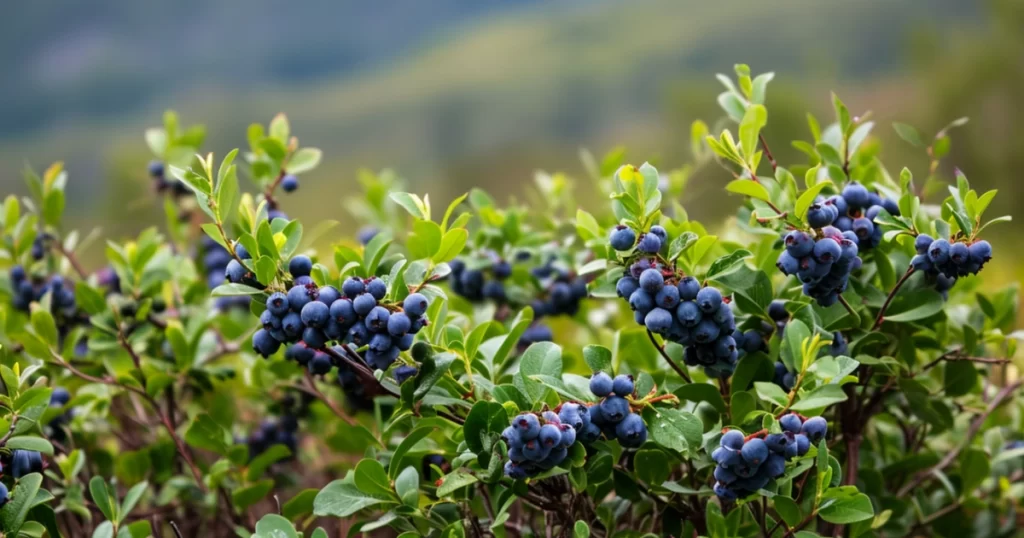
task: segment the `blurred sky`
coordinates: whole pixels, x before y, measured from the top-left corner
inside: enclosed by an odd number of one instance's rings
[[[39,170],[55,159],[66,161],[71,177],[69,212],[75,222],[130,234],[161,219],[146,188],[144,128],[158,124],[163,109],[178,109],[184,122],[208,125],[208,150],[220,154],[245,144],[245,127],[285,111],[303,144],[324,148],[324,163],[284,205],[308,209],[309,218],[346,219],[339,200],[353,188],[357,168],[395,167],[414,189],[444,200],[478,184],[504,197],[519,194],[537,168],[582,175],[577,149],[587,147],[599,154],[621,143],[629,147],[629,159],[676,166],[687,161],[689,123],[700,117],[712,125],[722,116],[714,101],[720,89],[713,76],[740,62],[778,74],[769,91],[769,128],[779,159],[800,159],[785,141],[809,137],[803,118],[807,110],[827,118],[830,91],[835,90],[854,111],[872,110],[887,147],[884,158],[894,174],[905,164],[924,175],[927,164],[923,153],[896,139],[889,125],[894,120],[911,122],[930,135],[957,116],[975,115],[969,126],[954,134],[950,166],[961,165],[977,188],[995,187],[1023,163],[1022,138],[1006,122],[1024,116],[1018,103],[1024,60],[1022,0],[858,0],[853,2],[794,0],[709,2],[698,0],[567,1],[505,0],[281,1],[277,0],[65,1],[17,3],[0,22],[0,177],[4,192],[26,192],[18,173],[27,161]],[[696,218],[715,219],[732,203],[718,188],[728,179],[709,174],[686,201]],[[1010,193],[992,211],[1007,210],[1021,194]],[[996,128],[1004,136],[994,143],[990,135]]]

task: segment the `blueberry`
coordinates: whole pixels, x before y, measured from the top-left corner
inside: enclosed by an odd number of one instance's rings
[[[676,310],[676,317],[683,326],[689,328],[696,327],[702,320],[702,314],[696,303],[691,301],[687,301],[680,303]]]
[[[914,247],[916,252],[919,254],[926,255],[928,252],[928,248],[934,240],[932,237],[926,234],[919,234],[915,239]]]
[[[800,230],[793,230],[786,235],[784,242],[786,250],[794,257],[799,258],[811,254],[815,243],[813,238],[805,232]]]
[[[260,323],[262,327],[269,330],[272,329],[281,329],[281,319],[275,316],[272,312],[268,310],[264,310],[260,317]]]
[[[735,339],[731,336],[723,336],[714,341],[713,346],[713,352],[716,357],[722,359],[730,357],[735,352],[737,347]]]
[[[577,430],[581,430],[584,426],[584,421],[579,411],[581,407],[577,404],[571,403],[564,403],[558,413],[559,419],[563,424],[568,425]]]
[[[704,319],[694,328],[693,337],[696,342],[702,344],[706,344],[712,342],[717,339],[720,332],[719,326],[709,319]]]
[[[366,290],[371,296],[379,301],[383,299],[387,293],[387,286],[381,279],[373,278],[367,283]]]
[[[508,460],[504,465],[504,474],[508,477],[514,480],[519,480],[527,478],[529,475],[524,467]]]
[[[560,440],[560,446],[567,448],[571,446],[575,441],[577,436],[577,432],[575,428],[567,424],[562,424],[559,428],[561,433]]]
[[[788,320],[789,314],[785,307],[785,301],[781,300],[773,300],[770,304],[767,312],[769,317],[776,322]]]
[[[795,442],[797,446],[797,455],[802,456],[806,454],[809,450],[810,445],[810,441],[806,435],[802,434],[798,434],[794,436],[795,438]]]
[[[579,439],[585,443],[591,443],[597,441],[600,437],[602,432],[599,426],[593,423],[586,424],[583,429],[579,434]]]
[[[350,325],[357,319],[352,300],[338,298],[331,303],[329,309],[330,317],[338,323],[342,325]]]
[[[406,297],[403,303],[403,309],[409,316],[416,317],[423,316],[426,312],[428,306],[428,302],[425,296],[419,293],[413,293]]]
[[[800,432],[806,435],[812,444],[816,444],[827,434],[827,421],[821,416],[808,419],[804,422]]]
[[[541,427],[538,439],[545,447],[552,448],[561,443],[561,430],[555,424],[546,424]]]
[[[662,240],[656,235],[652,233],[648,233],[643,235],[637,247],[639,251],[650,254],[655,254],[659,252],[662,246]]]
[[[286,192],[290,193],[296,191],[299,185],[298,177],[292,174],[288,174],[282,179],[281,183],[282,189]]]
[[[312,266],[312,262],[310,258],[304,255],[296,255],[289,262],[289,267],[288,265],[289,272],[293,277],[308,276],[311,274]]]
[[[296,285],[289,289],[287,296],[288,304],[290,309],[295,312],[301,312],[307,303],[311,302],[312,298],[310,294],[310,290],[306,286]]]
[[[634,246],[636,239],[636,235],[634,231],[628,227],[621,225],[617,225],[612,231],[609,238],[609,241],[613,249],[620,251],[626,251],[630,249]]]
[[[283,316],[289,312],[289,303],[287,297],[284,293],[274,292],[266,301],[266,305],[267,311],[271,312],[274,316]]]
[[[981,240],[974,243],[969,246],[969,253],[970,261],[977,264],[982,265],[987,262],[992,258],[992,248],[989,242],[985,240]]]
[[[366,293],[360,295],[353,300],[353,307],[356,314],[362,316],[368,315],[377,305],[376,299],[372,296]]]
[[[368,329],[373,332],[381,332],[387,330],[390,314],[386,308],[379,306],[375,306],[370,312],[366,314],[365,323]]]
[[[71,396],[68,390],[62,387],[55,387],[51,393],[50,400],[50,406],[63,406],[70,402]]]
[[[672,309],[676,307],[679,302],[679,291],[677,287],[669,285],[670,286],[665,286],[655,294],[655,302],[659,307],[667,309]]]
[[[713,313],[717,311],[722,303],[722,296],[719,290],[711,286],[701,289],[697,296],[696,303],[703,313]]]
[[[949,255],[950,243],[945,239],[936,239],[928,248],[928,253],[929,259],[933,264],[940,265],[946,263],[949,259]]]
[[[17,449],[12,452],[11,457],[10,471],[13,478],[17,479],[33,472],[33,458],[30,451],[21,449]]]
[[[539,421],[535,415],[527,413],[523,413],[514,418],[512,422],[512,426],[516,431],[523,442],[535,439],[539,435],[541,427]]]
[[[720,441],[720,446],[737,451],[743,447],[744,441],[744,436],[742,432],[738,430],[730,430],[723,435]]]
[[[859,217],[853,221],[852,230],[857,235],[860,240],[864,240],[870,238],[874,232],[874,225],[871,220],[865,217]]]
[[[401,351],[405,351],[409,350],[412,346],[414,338],[414,334],[406,334],[394,340],[395,346]]]
[[[835,216],[824,204],[815,203],[809,207],[806,215],[806,219],[809,226],[816,229],[822,228],[831,224],[835,218]]]
[[[630,295],[629,304],[632,310],[645,314],[653,309],[655,305],[653,296],[642,289],[638,289],[634,293]]]
[[[332,366],[331,357],[325,353],[321,352],[316,352],[313,357],[308,363],[308,369],[311,374],[316,375],[326,375],[330,370]]]
[[[681,278],[678,285],[679,297],[681,301],[692,301],[696,299],[701,289],[699,281],[694,276],[686,276]]]
[[[306,327],[302,333],[302,339],[306,344],[306,345],[315,349],[321,349],[327,344],[327,336],[323,331],[315,327]]]
[[[728,331],[732,331],[734,327],[734,315],[729,304],[725,303],[721,303],[716,311],[712,314],[711,318],[717,325],[718,323],[720,329],[727,329]]]
[[[165,170],[164,163],[158,160],[154,160],[149,163],[148,168],[148,172],[151,177],[156,178],[163,178]]]
[[[634,382],[632,376],[622,374],[624,375],[619,375],[614,378],[612,391],[618,396],[625,397],[633,394],[634,390]]]
[[[367,245],[372,239],[378,235],[379,231],[376,227],[368,225],[369,226],[364,226],[358,230],[357,234],[357,238],[361,245]]]
[[[825,204],[835,207],[836,211],[839,216],[847,215],[849,208],[845,198],[839,195],[834,195],[825,200]]]
[[[411,327],[412,323],[408,315],[403,312],[399,312],[389,316],[387,323],[387,330],[392,336],[399,337],[403,336],[408,332]]]
[[[716,496],[717,496],[724,502],[731,502],[737,500],[738,497],[736,493],[725,485],[720,482],[716,482],[713,487],[713,490]]]
[[[315,286],[315,283],[311,276],[300,276],[293,279],[293,285],[308,286]]]
[[[793,413],[790,413],[780,417],[779,421],[780,427],[785,431],[793,433],[799,433],[803,424],[802,419],[797,415]]]
[[[354,299],[365,291],[365,284],[358,276],[352,276],[344,281],[342,285],[342,291],[347,298]]]
[[[813,252],[814,258],[821,263],[831,263],[840,258],[842,251],[840,244],[836,240],[825,238],[814,243]]]
[[[24,267],[20,265],[16,265],[10,269],[10,279],[16,283],[19,283],[26,278],[26,273]]]
[[[507,298],[504,285],[501,281],[495,280],[489,280],[484,285],[482,293],[485,298],[500,302],[504,302]]]
[[[510,277],[512,273],[512,266],[508,261],[504,260],[499,260],[492,268],[492,272],[495,278],[499,280],[504,280]]]
[[[842,194],[850,208],[863,208],[868,206],[870,195],[869,191],[862,185],[856,182],[852,182],[843,189]]]
[[[285,357],[287,359],[296,361],[300,365],[304,366],[308,364],[318,352],[310,348],[303,344],[292,344],[286,351]]]
[[[629,269],[629,274],[633,277],[639,279],[640,275],[647,269],[651,268],[653,266],[650,260],[646,259],[640,259],[632,264]]]
[[[552,303],[557,306],[564,307],[573,303],[573,294],[571,288],[568,284],[559,281],[552,286],[550,295]]]
[[[369,349],[381,353],[388,351],[392,346],[392,337],[385,333],[376,333],[370,339],[368,345]]]
[[[272,337],[266,329],[259,329],[253,334],[252,341],[253,349],[259,354],[265,358],[275,353],[280,348],[280,342]]]
[[[615,395],[609,395],[600,404],[601,412],[606,421],[613,424],[616,424],[625,418],[630,412],[628,401],[622,397]]]
[[[528,460],[535,462],[543,461],[551,453],[551,446],[547,446],[539,439],[532,439],[525,442],[522,449],[523,456]]]
[[[330,310],[327,305],[318,301],[311,301],[302,307],[300,315],[302,322],[309,327],[321,328],[325,328],[330,317]]]
[[[600,398],[606,397],[612,393],[614,387],[612,378],[607,374],[603,372],[596,372],[592,377],[590,381],[589,387],[592,393]]]
[[[556,425],[560,425],[561,421],[558,415],[554,411],[549,410],[542,412],[541,416],[545,423],[552,423]]]
[[[232,259],[225,268],[225,276],[231,283],[241,283],[244,278],[245,278],[248,271],[238,260]]]
[[[927,254],[918,254],[913,257],[910,264],[915,270],[924,271],[930,271],[932,268],[932,262]]]
[[[649,311],[644,318],[644,324],[646,328],[655,333],[662,334],[666,332],[672,326],[673,318],[671,312],[662,308],[658,307]]]
[[[616,292],[619,297],[628,299],[632,293],[636,291],[639,287],[639,281],[631,276],[624,276],[619,279],[616,285]]]
[[[758,465],[765,461],[768,457],[769,451],[767,446],[763,440],[759,438],[754,438],[746,442],[741,449],[741,455],[746,462],[752,465]]]
[[[299,314],[294,312],[290,312],[282,318],[282,329],[289,339],[294,339],[300,336],[304,327]]]
[[[619,441],[624,447],[635,448],[643,444],[647,437],[647,429],[640,415],[636,414],[628,414],[616,427],[616,435]]]
[[[328,285],[318,288],[318,301],[329,306],[341,297],[340,292],[333,286]]]
[[[428,319],[423,317],[413,319],[412,325],[410,329],[410,334],[416,334],[424,327],[428,325]]]

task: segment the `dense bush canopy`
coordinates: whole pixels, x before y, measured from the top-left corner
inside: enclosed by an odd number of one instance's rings
[[[669,172],[625,163],[620,150],[599,160],[584,151],[585,180],[538,172],[527,204],[502,205],[478,188],[438,208],[427,196],[408,193],[393,172],[360,173],[359,184],[338,189],[362,229],[304,221],[286,197],[321,160],[320,150],[300,145],[284,115],[248,129],[248,148],[218,160],[201,152],[205,128],[181,126],[173,112],[144,136],[156,158],[147,170],[167,223],[126,240],[65,229],[62,219],[68,175],[60,164],[26,175],[30,197],[7,196],[1,216],[3,273],[0,279],[0,429],[2,536],[235,536],[268,538],[357,534],[416,536],[1012,536],[1017,532],[1024,489],[1024,429],[1016,368],[1017,288],[993,291],[982,285],[987,261],[998,255],[984,238],[988,225],[1011,219],[984,215],[996,192],[975,192],[962,172],[945,179],[937,173],[961,118],[929,138],[904,123],[893,126],[903,139],[926,150],[933,165],[918,172],[883,166],[870,114],[852,115],[837,96],[829,123],[808,115],[809,139],[792,142],[807,158],[799,163],[777,163],[762,130],[770,119],[764,102],[771,73],[754,77],[740,64],[717,100],[725,113],[714,132],[702,121],[692,125],[692,164]],[[738,214],[712,230],[689,218],[679,200],[692,170],[719,165],[726,192],[743,198]],[[607,193],[608,207],[579,209],[572,194],[582,188]],[[77,254],[103,249],[108,265],[86,268]]]

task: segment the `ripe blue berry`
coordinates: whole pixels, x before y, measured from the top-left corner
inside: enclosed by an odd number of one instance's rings
[[[259,354],[265,358],[275,353],[280,348],[280,342],[272,337],[266,329],[259,329],[253,334],[252,341],[253,349]]]
[[[302,255],[296,255],[289,262],[289,272],[293,277],[308,276],[311,274],[312,266],[312,261],[308,256]]]
[[[925,255],[928,253],[928,249],[934,240],[932,237],[926,234],[919,234],[915,239],[915,245],[914,243],[915,251],[919,254]]]
[[[325,328],[330,317],[329,307],[325,304],[318,301],[311,301],[302,307],[300,315],[302,322],[309,327],[321,328]]]
[[[655,302],[659,307],[667,309],[673,309],[679,304],[679,291],[677,286],[666,285],[657,292],[655,296]]]
[[[382,280],[374,278],[367,283],[366,290],[372,297],[379,301],[383,299],[387,293],[387,285]]]
[[[637,414],[628,414],[620,423],[616,425],[616,436],[623,446],[632,448],[640,446],[647,439],[647,429],[641,416]]]
[[[300,312],[306,304],[312,301],[312,298],[306,286],[296,285],[289,289],[287,296],[288,304],[290,309],[295,312]]]
[[[625,418],[630,413],[628,401],[621,397],[614,395],[609,395],[600,403],[601,413],[608,423],[616,424]]]
[[[331,357],[325,353],[321,352],[316,352],[313,357],[308,363],[309,372],[314,375],[326,375],[330,370],[332,366]]]
[[[660,334],[665,333],[672,326],[673,318],[671,312],[662,308],[658,307],[649,311],[644,318],[644,325],[651,331]]]
[[[626,251],[632,248],[636,241],[636,235],[634,231],[628,227],[621,225],[614,227],[608,239],[613,249],[620,251]]]
[[[746,442],[741,449],[741,455],[746,462],[752,465],[759,465],[767,459],[769,453],[768,448],[764,441],[758,438],[754,438]]]
[[[794,257],[799,258],[811,254],[815,241],[810,235],[803,231],[799,230],[793,230],[787,234],[784,240],[786,251]]]
[[[722,303],[722,295],[716,288],[708,286],[700,290],[701,291],[697,294],[696,303],[703,313],[714,313]]]
[[[809,226],[816,229],[822,228],[831,224],[835,218],[835,216],[825,205],[816,203],[811,205],[808,209],[806,217]]]
[[[365,283],[358,277],[354,276],[345,280],[342,286],[342,291],[346,297],[353,299],[365,292]]]
[[[832,239],[827,238],[818,241],[814,243],[813,252],[814,258],[820,263],[831,263],[840,258],[842,252],[840,244],[836,241]]]
[[[377,300],[372,296],[367,293],[357,296],[353,301],[353,308],[357,315],[364,316],[368,315],[377,305]]]
[[[650,254],[656,254],[661,250],[662,244],[662,240],[656,235],[652,233],[646,233],[641,239],[637,247],[639,251]]]
[[[803,422],[799,416],[793,413],[790,413],[780,417],[779,422],[780,427],[784,430],[795,434],[800,432]]]
[[[616,286],[616,292],[619,297],[628,299],[639,287],[639,281],[631,276],[624,276],[618,280]]]
[[[633,394],[634,390],[634,382],[632,376],[623,374],[615,377],[613,381],[613,386],[612,390],[617,396],[625,397]]]
[[[356,314],[354,310],[352,300],[344,299],[339,298],[331,303],[329,309],[330,317],[338,323],[342,325],[349,325],[357,319]]]
[[[504,465],[504,474],[514,480],[519,480],[527,478],[529,475],[524,467],[508,460]]]
[[[638,289],[629,297],[629,304],[632,310],[645,314],[651,311],[655,305],[653,296],[642,289]]]
[[[575,428],[567,424],[563,424],[559,426],[561,435],[560,440],[560,447],[569,448],[576,440],[577,436],[577,432]]]
[[[874,225],[871,220],[865,217],[859,217],[853,221],[851,229],[857,236],[861,240],[865,240],[870,238],[874,232]]]
[[[862,185],[853,181],[843,189],[842,194],[850,208],[863,208],[868,206],[870,195],[869,191]]]
[[[974,243],[969,246],[969,251],[970,261],[977,264],[982,265],[990,260],[992,256],[992,248],[989,242],[985,240],[981,240]]]
[[[592,377],[590,381],[589,387],[592,393],[600,398],[605,397],[612,393],[614,387],[612,378],[607,374],[603,372],[596,372]]]
[[[286,294],[279,292],[275,292],[266,300],[266,309],[276,316],[284,316],[289,310],[289,304]]]
[[[327,285],[318,289],[318,301],[329,306],[341,297],[341,293],[333,286]]]
[[[541,427],[538,437],[539,440],[545,447],[552,448],[561,443],[561,430],[555,424],[546,424]]]
[[[811,444],[816,444],[827,434],[827,422],[824,418],[819,416],[810,418],[804,422],[802,427],[801,432],[807,436]]]
[[[390,317],[389,311],[385,308],[380,306],[375,306],[370,312],[366,314],[365,323],[368,329],[372,332],[379,332],[386,331]]]
[[[539,421],[535,415],[528,413],[523,413],[513,419],[512,425],[523,442],[535,439],[539,435],[541,427]]]
[[[289,174],[282,179],[281,183],[282,189],[286,192],[290,193],[296,191],[299,185],[299,182],[297,176]]]
[[[702,314],[695,302],[690,301],[687,301],[680,303],[676,310],[676,317],[683,326],[689,328],[696,327],[702,320]]]
[[[717,339],[720,333],[720,330],[717,324],[711,319],[704,319],[693,329],[693,337],[696,342],[702,344],[707,344]]]
[[[679,297],[681,301],[694,301],[701,290],[700,282],[694,276],[686,276],[681,278],[678,285]]]
[[[370,338],[368,346],[371,350],[382,353],[385,352],[392,347],[392,337],[385,333],[377,333]]]
[[[165,169],[162,161],[154,160],[149,163],[148,168],[149,175],[154,178],[163,178]]]
[[[934,264],[941,265],[947,262],[949,258],[949,253],[950,243],[945,239],[936,239],[928,248],[928,252],[929,260]]]
[[[966,264],[969,260],[969,246],[965,243],[957,242],[950,245],[949,256],[949,261],[958,266]]]
[[[389,316],[387,324],[387,330],[392,336],[399,337],[403,336],[408,332],[411,327],[412,323],[408,315],[403,312],[399,312]]]
[[[740,450],[743,446],[744,442],[744,436],[742,432],[738,430],[730,430],[723,435],[720,441],[720,446],[736,451]]]
[[[225,268],[225,276],[231,283],[240,283],[245,277],[247,273],[247,269],[237,260],[232,259]]]
[[[323,331],[315,327],[306,327],[302,333],[302,339],[306,344],[306,345],[315,349],[321,349],[327,344],[327,336]]]
[[[295,312],[290,312],[282,318],[282,330],[289,339],[295,339],[301,336],[302,331],[304,327],[299,314]]]
[[[425,296],[419,293],[413,293],[406,297],[403,303],[403,309],[409,316],[416,317],[422,316],[426,313],[428,302]]]

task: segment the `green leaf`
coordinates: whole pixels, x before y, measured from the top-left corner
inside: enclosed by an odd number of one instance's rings
[[[12,536],[16,536],[24,524],[42,483],[43,477],[40,473],[31,473],[20,478],[10,494],[10,499],[0,510],[0,528]]]
[[[437,497],[441,498],[449,496],[457,490],[480,481],[477,477],[467,472],[456,471],[449,474],[442,478],[442,483],[438,488],[436,493]]]
[[[978,449],[971,448],[964,451],[960,459],[961,494],[965,496],[969,496],[973,494],[974,490],[981,485],[990,473],[990,466],[989,459],[985,452]]]
[[[423,259],[430,258],[436,254],[441,246],[442,238],[442,231],[439,225],[431,221],[425,220],[415,220],[413,224],[411,232],[406,243],[410,255],[410,259]]]
[[[78,281],[75,285],[75,294],[77,304],[90,315],[96,315],[106,310],[106,303],[104,298],[100,293],[83,281]]]
[[[741,147],[748,163],[751,163],[758,144],[758,136],[761,130],[767,124],[767,112],[765,106],[758,104],[754,104],[747,107],[739,126],[739,135]]]
[[[573,538],[589,538],[591,534],[589,526],[583,521],[575,521],[573,532]]]
[[[144,481],[132,487],[126,494],[121,504],[119,512],[119,522],[123,522],[125,519],[135,507],[139,501],[146,492],[149,486],[148,482]]]
[[[560,346],[551,342],[538,342],[531,345],[522,356],[520,364],[520,373],[526,376],[541,375],[545,375],[555,377],[560,377],[562,373],[562,350]]]
[[[251,538],[301,538],[290,521],[278,514],[267,514],[258,521],[255,528],[255,532]]]
[[[801,220],[804,219],[809,208],[813,203],[818,194],[827,186],[832,185],[831,181],[821,181],[811,186],[805,191],[800,196],[796,201],[795,208],[796,217]]]
[[[386,498],[393,495],[393,490],[391,486],[389,478],[382,464],[376,460],[367,458],[360,461],[357,465],[354,472],[355,485],[364,493],[373,496],[377,496]]]
[[[446,231],[442,239],[440,247],[434,255],[432,259],[433,263],[445,263],[454,260],[464,248],[468,239],[468,231],[463,228],[456,228]]]
[[[49,441],[43,438],[35,436],[27,436],[15,436],[10,438],[7,442],[5,446],[12,450],[18,449],[35,451],[48,455],[54,455],[53,446]]]
[[[588,345],[583,350],[583,358],[589,368],[593,372],[604,371],[602,372],[612,373],[612,355],[610,350],[605,347],[597,345]]]
[[[387,502],[383,499],[369,496],[360,491],[354,484],[343,480],[335,480],[323,488],[317,495],[313,504],[313,513],[318,516],[330,516],[342,518],[348,517],[365,508]]]
[[[117,520],[117,514],[115,505],[113,503],[105,481],[102,476],[94,476],[89,483],[89,490],[95,505],[99,509],[106,519],[113,521]]]
[[[842,488],[832,488],[822,495],[822,504],[818,512],[819,516],[826,521],[835,524],[847,524],[872,518],[874,513],[870,499],[864,493],[857,493],[854,487],[852,495],[847,493],[833,493]]]
[[[668,458],[665,453],[658,449],[642,449],[637,452],[634,457],[634,468],[636,472],[637,478],[648,484],[655,485],[659,485],[667,479],[670,473]]]
[[[759,182],[749,179],[735,179],[726,185],[727,191],[739,194],[764,201],[770,201],[770,195],[767,189]]]
[[[808,394],[800,398],[801,399],[790,408],[796,411],[819,409],[847,400],[847,396],[843,390],[839,385],[831,384],[818,387]]]
[[[417,468],[413,466],[408,466],[401,472],[395,480],[395,488],[398,495],[404,505],[414,508],[417,507],[419,496],[419,472]]]
[[[249,462],[246,477],[248,481],[255,481],[261,477],[269,466],[276,462],[284,459],[291,455],[291,451],[285,445],[279,444],[275,444],[254,458]]]
[[[262,293],[262,290],[238,283],[228,283],[220,285],[211,292],[211,296],[215,297],[232,296],[239,296],[252,295]]]
[[[667,448],[681,452],[685,452],[689,450],[695,450],[700,447],[703,431],[703,422],[691,413],[676,409],[652,409],[648,408],[644,414],[652,439],[659,444]]]
[[[58,334],[54,318],[50,312],[41,308],[33,308],[31,315],[31,324],[36,334],[52,347],[58,346]]]
[[[792,498],[780,495],[776,496],[771,499],[776,510],[784,521],[791,527],[796,526],[803,518],[802,512],[798,504]]]
[[[965,395],[972,391],[977,383],[979,375],[973,363],[969,361],[950,361],[945,364],[943,381],[945,394],[950,397],[956,397]]]
[[[312,170],[318,166],[322,157],[322,152],[319,148],[306,147],[301,148],[294,152],[289,160],[287,167],[287,172],[294,174],[300,174]]]
[[[411,215],[416,218],[424,220],[430,220],[430,215],[422,199],[417,195],[404,192],[396,192],[390,194],[390,198],[406,210]]]
[[[782,407],[786,406],[788,399],[788,395],[781,387],[771,382],[755,382],[754,385],[756,391],[759,397],[763,400],[773,403],[778,406]]]
[[[232,504],[240,510],[244,510],[258,502],[269,494],[274,485],[274,480],[268,478],[249,485],[238,488],[232,492]]]
[[[474,404],[466,418],[463,428],[465,441],[470,450],[479,456],[489,448],[484,444],[483,437],[490,434],[498,434],[509,425],[509,419],[503,405],[496,402],[484,401],[479,401]]]
[[[398,475],[401,469],[401,461],[404,455],[410,451],[417,443],[437,429],[433,427],[422,427],[413,430],[402,441],[395,450],[389,464],[388,475],[391,479],[395,479]]]
[[[708,383],[691,383],[680,386],[673,394],[677,396],[680,400],[699,402],[706,402],[712,405],[721,413],[726,413],[728,409],[717,387]]]
[[[918,148],[924,148],[925,146],[917,129],[910,125],[904,123],[894,122],[893,127],[900,138]]]
[[[908,322],[928,318],[942,311],[944,303],[941,295],[933,290],[918,290],[900,295],[883,317],[886,321],[899,322]]]
[[[208,414],[200,414],[195,418],[186,431],[184,438],[185,442],[192,446],[200,449],[207,450],[223,455],[227,453],[227,448],[231,441],[229,433]]]
[[[752,255],[748,250],[740,249],[732,252],[714,261],[711,265],[705,277],[706,280],[714,280],[727,275],[735,271],[743,264],[743,260]]]
[[[313,488],[303,490],[282,505],[281,515],[293,521],[313,513],[314,500],[319,492]]]
[[[674,238],[670,244],[669,249],[669,260],[674,261],[688,249],[698,241],[698,236],[695,232],[686,231]]]

